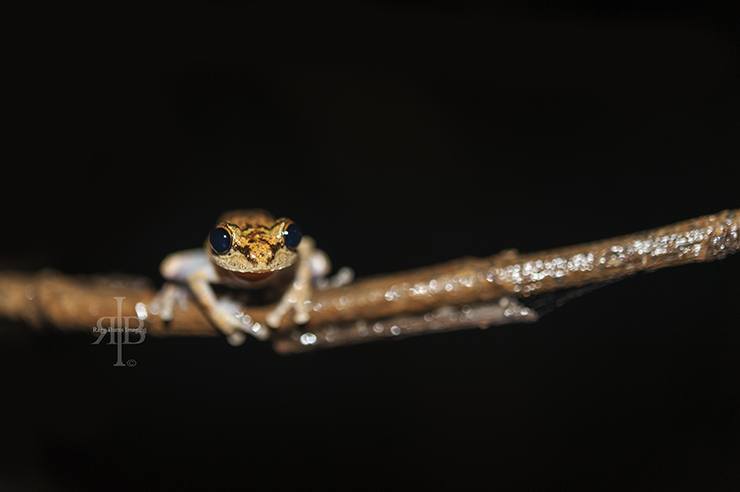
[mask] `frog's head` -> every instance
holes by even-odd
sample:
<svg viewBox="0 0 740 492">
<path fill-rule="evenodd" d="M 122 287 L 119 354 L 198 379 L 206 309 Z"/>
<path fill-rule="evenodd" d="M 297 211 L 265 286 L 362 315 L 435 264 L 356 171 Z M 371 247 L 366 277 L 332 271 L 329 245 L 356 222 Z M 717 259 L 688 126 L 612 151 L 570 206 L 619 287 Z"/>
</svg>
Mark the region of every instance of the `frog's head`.
<svg viewBox="0 0 740 492">
<path fill-rule="evenodd" d="M 206 246 L 211 261 L 221 269 L 250 278 L 262 278 L 293 265 L 298 257 L 297 248 L 302 238 L 301 230 L 291 219 L 282 218 L 266 223 L 256 224 L 236 223 L 225 220 L 220 221 L 210 233 Z"/>
</svg>

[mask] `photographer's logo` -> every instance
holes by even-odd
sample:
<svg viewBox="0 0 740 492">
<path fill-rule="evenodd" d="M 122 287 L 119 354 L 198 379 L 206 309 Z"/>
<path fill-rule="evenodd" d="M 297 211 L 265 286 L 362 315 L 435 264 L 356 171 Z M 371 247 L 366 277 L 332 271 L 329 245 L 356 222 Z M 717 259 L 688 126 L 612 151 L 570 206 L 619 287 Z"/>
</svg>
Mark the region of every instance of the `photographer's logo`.
<svg viewBox="0 0 740 492">
<path fill-rule="evenodd" d="M 91 344 L 101 344 L 104 339 L 109 335 L 108 345 L 117 345 L 117 357 L 116 361 L 113 365 L 117 367 L 134 367 L 138 362 L 134 359 L 129 359 L 124 362 L 123 357 L 123 345 L 137 345 L 143 343 L 146 337 L 145 321 L 135 316 L 123 316 L 123 302 L 126 297 L 115 297 L 117 308 L 117 314 L 114 316 L 108 316 L 99 318 L 95 327 L 93 327 L 93 333 L 99 333 L 98 338 Z M 137 323 L 135 327 L 130 326 L 132 319 Z"/>
</svg>

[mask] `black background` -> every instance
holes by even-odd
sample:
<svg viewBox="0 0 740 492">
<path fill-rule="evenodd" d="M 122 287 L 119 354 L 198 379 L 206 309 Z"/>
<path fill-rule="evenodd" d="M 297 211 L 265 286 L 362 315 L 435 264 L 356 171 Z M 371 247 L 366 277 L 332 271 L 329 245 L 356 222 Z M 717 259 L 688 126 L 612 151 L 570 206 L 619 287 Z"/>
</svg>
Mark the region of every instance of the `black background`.
<svg viewBox="0 0 740 492">
<path fill-rule="evenodd" d="M 322 6 L 255 2 L 244 8 L 221 5 L 166 9 L 70 8 L 32 13 L 10 48 L 22 63 L 8 70 L 11 132 L 8 146 L 22 151 L 4 162 L 2 267 L 19 269 L 50 267 L 69 273 L 120 272 L 157 277 L 157 263 L 167 252 L 199 245 L 216 217 L 226 209 L 260 207 L 295 219 L 335 261 L 365 275 L 421 266 L 465 255 L 486 255 L 510 247 L 531 251 L 626 233 L 738 206 L 739 77 L 737 16 L 726 9 L 670 7 L 660 3 L 593 8 L 541 4 L 498 6 L 368 2 Z M 286 357 L 255 341 L 237 350 L 218 339 L 150 339 L 126 352 L 139 363 L 135 368 L 113 368 L 114 348 L 92 344 L 93 333 L 31 335 L 24 325 L 3 322 L 0 350 L 3 420 L 0 472 L 1 490 L 292 488 L 480 488 L 536 490 L 738 490 L 740 412 L 737 256 L 722 262 L 678 268 L 625 280 L 578 299 L 534 324 L 434 336 Z"/>
</svg>

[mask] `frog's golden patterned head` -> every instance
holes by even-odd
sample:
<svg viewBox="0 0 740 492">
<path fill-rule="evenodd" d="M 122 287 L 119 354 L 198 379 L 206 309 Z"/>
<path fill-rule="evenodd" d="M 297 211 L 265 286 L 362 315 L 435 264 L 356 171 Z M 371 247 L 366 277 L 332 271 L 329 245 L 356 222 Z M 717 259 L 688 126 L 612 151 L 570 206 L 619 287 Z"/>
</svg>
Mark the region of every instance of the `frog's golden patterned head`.
<svg viewBox="0 0 740 492">
<path fill-rule="evenodd" d="M 253 211 L 248 214 L 232 213 L 224 217 L 211 232 L 206 246 L 212 262 L 218 267 L 230 272 L 253 275 L 266 275 L 289 267 L 294 264 L 298 256 L 296 250 L 301 239 L 301 233 L 297 226 L 289 219 L 283 218 L 275 220 L 263 213 L 256 215 Z"/>
</svg>

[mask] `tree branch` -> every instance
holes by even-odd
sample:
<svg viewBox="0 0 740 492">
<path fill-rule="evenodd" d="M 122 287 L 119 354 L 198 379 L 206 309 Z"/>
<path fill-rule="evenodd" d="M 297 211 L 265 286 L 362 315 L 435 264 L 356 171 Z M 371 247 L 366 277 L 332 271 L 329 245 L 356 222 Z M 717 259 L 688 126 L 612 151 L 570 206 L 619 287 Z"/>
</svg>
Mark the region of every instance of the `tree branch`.
<svg viewBox="0 0 740 492">
<path fill-rule="evenodd" d="M 388 334 L 393 326 L 399 334 L 423 333 L 449 326 L 453 329 L 476 325 L 513 321 L 532 321 L 535 313 L 521 314 L 516 298 L 619 279 L 639 272 L 720 259 L 740 249 L 738 210 L 729 210 L 644 232 L 591 243 L 524 255 L 511 251 L 485 258 L 465 258 L 430 267 L 363 279 L 344 287 L 319 291 L 315 293 L 311 321 L 301 333 L 289 324 L 272 336 L 276 349 L 283 352 L 363 341 L 374 337 L 367 337 L 367 323 L 381 323 Z M 61 330 L 90 330 L 103 317 L 117 315 L 115 297 L 124 297 L 122 316 L 143 318 L 147 334 L 158 336 L 212 336 L 218 334 L 193 302 L 177 309 L 173 321 L 166 325 L 146 309 L 156 292 L 147 279 L 104 276 L 94 277 L 76 277 L 45 271 L 33 274 L 10 272 L 0 273 L 0 316 L 23 320 L 34 326 L 50 325 Z M 244 309 L 257 322 L 262 323 L 271 306 L 249 306 Z M 446 325 L 439 309 L 460 309 L 455 322 L 450 317 Z M 497 313 L 490 309 L 498 303 L 514 308 L 515 316 L 504 317 L 505 307 Z M 465 321 L 460 318 L 463 308 L 485 314 Z M 414 326 L 405 332 L 403 326 Z M 304 332 L 314 336 L 301 337 Z"/>
</svg>

